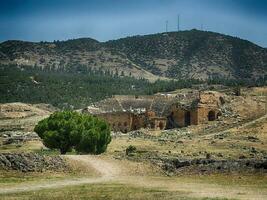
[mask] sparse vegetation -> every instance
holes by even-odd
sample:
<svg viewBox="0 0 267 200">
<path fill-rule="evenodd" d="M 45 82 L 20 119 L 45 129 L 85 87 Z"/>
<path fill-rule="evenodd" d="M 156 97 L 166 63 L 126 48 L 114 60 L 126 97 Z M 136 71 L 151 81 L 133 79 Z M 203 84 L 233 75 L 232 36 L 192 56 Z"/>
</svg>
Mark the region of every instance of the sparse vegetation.
<svg viewBox="0 0 267 200">
<path fill-rule="evenodd" d="M 136 147 L 131 145 L 129 145 L 126 149 L 126 155 L 130 155 L 130 154 L 135 152 L 136 151 Z"/>
</svg>

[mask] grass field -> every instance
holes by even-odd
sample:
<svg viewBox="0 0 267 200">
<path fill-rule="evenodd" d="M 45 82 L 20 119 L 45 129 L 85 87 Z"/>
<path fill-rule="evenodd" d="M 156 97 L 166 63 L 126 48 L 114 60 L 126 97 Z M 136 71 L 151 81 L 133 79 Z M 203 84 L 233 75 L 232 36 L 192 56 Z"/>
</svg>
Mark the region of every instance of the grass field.
<svg viewBox="0 0 267 200">
<path fill-rule="evenodd" d="M 120 177 L 119 179 L 101 183 L 84 184 L 62 187 L 45 189 L 23 192 L 14 192 L 7 194 L 0 194 L 0 199 L 7 200 L 19 199 L 23 200 L 30 199 L 57 199 L 59 200 L 88 199 L 145 199 L 149 200 L 156 199 L 169 199 L 208 200 L 215 199 L 219 200 L 224 199 L 264 199 L 267 195 L 267 185 L 266 176 L 262 176 L 242 175 L 238 174 L 234 175 L 226 175 L 217 174 L 213 175 L 203 176 L 191 175 L 176 177 L 150 176 L 142 177 L 130 176 Z M 1 175 L 0 187 L 9 187 L 19 185 L 26 185 L 30 186 L 41 182 L 46 183 L 50 183 L 67 180 L 76 177 L 65 176 L 62 174 L 26 174 L 7 174 Z"/>
<path fill-rule="evenodd" d="M 6 200 L 12 200 L 16 199 L 23 200 L 45 200 L 49 199 L 64 200 L 86 199 L 103 200 L 109 199 L 126 200 L 136 200 L 140 199 L 144 200 L 153 200 L 157 199 L 166 200 L 211 200 L 222 200 L 227 198 L 206 198 L 188 197 L 186 192 L 174 192 L 166 191 L 158 189 L 147 189 L 139 187 L 136 187 L 118 184 L 95 184 L 93 185 L 86 185 L 71 187 L 66 187 L 59 190 L 58 189 L 50 190 L 46 190 L 16 194 L 16 193 L 5 196 L 0 196 L 1 199 Z"/>
</svg>

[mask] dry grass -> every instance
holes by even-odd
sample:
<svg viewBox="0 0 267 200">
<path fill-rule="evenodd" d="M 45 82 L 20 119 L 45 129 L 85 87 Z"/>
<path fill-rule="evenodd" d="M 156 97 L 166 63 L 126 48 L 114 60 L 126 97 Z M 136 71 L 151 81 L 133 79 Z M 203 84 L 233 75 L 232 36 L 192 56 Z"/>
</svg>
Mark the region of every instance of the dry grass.
<svg viewBox="0 0 267 200">
<path fill-rule="evenodd" d="M 31 152 L 40 151 L 44 146 L 41 141 L 28 141 L 21 144 L 14 144 L 4 145 L 0 146 L 0 153 L 5 153 L 18 152 L 22 153 Z"/>
<path fill-rule="evenodd" d="M 70 177 L 76 176 L 76 174 L 60 172 L 41 172 L 43 173 L 35 172 L 28 172 L 28 173 L 16 171 L 9 170 L 11 171 L 0 170 L 0 188 L 3 188 L 12 186 L 16 186 L 22 184 L 32 184 L 43 181 L 59 180 L 64 179 Z"/>
<path fill-rule="evenodd" d="M 31 192 L 13 193 L 6 195 L 0 195 L 0 199 L 23 199 L 21 200 L 30 199 L 80 199 L 160 199 L 207 199 L 263 199 L 267 197 L 267 185 L 266 176 L 261 176 L 241 175 L 239 174 L 230 176 L 217 174 L 218 175 L 200 176 L 196 176 L 166 177 L 148 177 L 150 176 L 142 177 L 138 177 L 134 176 L 126 177 L 103 184 L 98 183 L 94 184 L 84 184 L 76 186 L 70 186 L 54 189 L 44 189 Z M 36 176 L 34 179 L 36 182 Z"/>
<path fill-rule="evenodd" d="M 155 189 L 147 189 L 118 184 L 95 184 L 93 185 L 85 185 L 72 187 L 68 187 L 58 190 L 44 190 L 36 192 L 31 192 L 20 194 L 11 194 L 7 196 L 0 196 L 1 199 L 6 200 L 11 200 L 15 199 L 26 200 L 26 199 L 37 200 L 53 199 L 60 200 L 89 199 L 118 199 L 116 200 L 135 199 L 133 200 L 142 199 L 150 200 L 159 199 L 196 199 L 194 198 L 189 198 L 184 196 L 182 192 L 173 192 L 163 191 Z"/>
</svg>

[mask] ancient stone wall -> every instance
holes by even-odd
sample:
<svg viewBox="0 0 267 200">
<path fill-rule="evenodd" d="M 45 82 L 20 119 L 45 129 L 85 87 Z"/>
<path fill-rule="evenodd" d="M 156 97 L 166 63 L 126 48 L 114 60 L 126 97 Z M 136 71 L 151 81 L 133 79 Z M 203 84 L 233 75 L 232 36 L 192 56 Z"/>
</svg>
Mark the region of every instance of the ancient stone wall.
<svg viewBox="0 0 267 200">
<path fill-rule="evenodd" d="M 185 125 L 185 110 L 176 108 L 172 110 L 174 122 L 180 127 L 184 127 Z"/>
<path fill-rule="evenodd" d="M 164 130 L 166 127 L 166 118 L 154 117 L 155 118 L 151 118 L 150 121 L 151 128 L 155 130 Z"/>
<path fill-rule="evenodd" d="M 132 130 L 133 118 L 133 114 L 128 112 L 117 112 L 113 113 L 104 113 L 97 115 L 99 117 L 105 120 L 110 126 L 111 130 L 116 131 L 124 132 L 128 132 Z"/>
<path fill-rule="evenodd" d="M 128 112 L 124 112 L 104 113 L 100 114 L 96 115 L 96 116 L 105 120 L 110 126 L 111 130 L 116 132 L 118 131 L 123 132 L 125 133 L 133 130 L 137 130 L 143 128 L 161 129 L 161 130 L 165 129 L 166 125 L 166 118 L 164 117 L 156 117 L 154 112 L 151 111 L 146 113 L 136 114 Z"/>
<path fill-rule="evenodd" d="M 132 130 L 137 130 L 141 128 L 147 128 L 148 124 L 148 121 L 146 116 L 144 112 L 143 114 L 135 115 L 133 117 Z"/>
<path fill-rule="evenodd" d="M 168 128 L 173 127 L 182 127 L 192 125 L 196 125 L 217 119 L 220 107 L 222 103 L 220 100 L 222 93 L 212 91 L 202 92 L 194 91 L 179 95 L 175 97 L 167 98 L 164 96 L 122 96 L 124 95 L 114 96 L 108 100 L 102 101 L 103 105 L 99 107 L 99 111 L 103 114 L 96 114 L 104 119 L 109 123 L 112 130 L 115 131 L 127 132 L 133 130 L 137 130 L 141 128 L 147 128 L 158 129 L 165 128 L 167 119 L 168 117 Z M 112 108 L 116 104 L 116 109 Z"/>
<path fill-rule="evenodd" d="M 199 123 L 198 111 L 196 110 L 192 110 L 191 112 L 190 110 L 191 118 L 191 125 L 198 125 Z"/>
<path fill-rule="evenodd" d="M 197 121 L 198 119 L 197 124 L 199 124 L 204 123 L 208 121 L 213 121 L 217 119 L 218 117 L 219 109 L 216 107 L 210 107 L 206 106 L 208 107 L 199 107 L 197 110 Z"/>
<path fill-rule="evenodd" d="M 200 98 L 199 103 L 201 104 L 205 104 L 211 107 L 219 107 L 220 105 L 220 98 L 222 95 L 221 93 L 212 91 L 209 91 L 205 92 L 201 92 L 200 94 Z"/>
<path fill-rule="evenodd" d="M 220 97 L 220 93 L 212 92 L 208 92 L 204 93 L 201 93 L 198 100 L 191 103 L 191 106 L 187 104 L 186 105 L 174 104 L 171 109 L 171 111 L 173 114 L 173 118 L 175 123 L 178 127 L 182 127 L 190 125 L 196 125 L 210 121 L 216 120 L 218 116 L 219 110 L 221 103 L 219 99 Z M 193 103 L 196 102 L 196 104 Z"/>
</svg>

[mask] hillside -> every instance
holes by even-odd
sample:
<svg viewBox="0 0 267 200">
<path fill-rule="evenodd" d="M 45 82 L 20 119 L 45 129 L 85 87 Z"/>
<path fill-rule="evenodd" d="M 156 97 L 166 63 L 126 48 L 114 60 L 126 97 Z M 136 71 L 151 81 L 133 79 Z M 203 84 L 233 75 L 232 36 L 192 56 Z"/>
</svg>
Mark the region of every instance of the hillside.
<svg viewBox="0 0 267 200">
<path fill-rule="evenodd" d="M 73 71 L 82 71 L 86 68 L 97 70 L 108 71 L 114 74 L 122 74 L 139 78 L 145 78 L 153 82 L 160 77 L 175 78 L 195 78 L 206 79 L 218 77 L 218 76 L 231 79 L 247 79 L 263 77 L 267 71 L 267 49 L 258 46 L 248 41 L 233 37 L 211 32 L 192 30 L 186 31 L 163 33 L 141 36 L 134 36 L 106 42 L 101 42 L 88 38 L 84 38 L 65 41 L 43 42 L 38 43 L 18 41 L 7 41 L 0 44 L 0 64 L 13 64 L 31 66 L 56 70 Z"/>
<path fill-rule="evenodd" d="M 261 75 L 266 74 L 267 64 L 267 50 L 256 45 L 250 42 L 229 36 L 211 32 L 207 32 L 195 30 L 189 31 L 173 32 L 143 36 L 136 36 L 107 42 L 106 45 L 126 54 L 128 59 L 143 67 L 146 70 L 158 75 L 175 78 L 197 78 L 206 79 L 210 77 L 214 77 L 221 76 L 229 78 L 245 78 L 258 77 Z"/>
<path fill-rule="evenodd" d="M 14 65 L 0 65 L 0 95 L 0 103 L 14 102 L 37 103 L 46 103 L 61 108 L 83 108 L 94 102 L 101 100 L 116 94 L 131 95 L 153 94 L 159 92 L 171 91 L 180 88 L 189 87 L 193 84 L 199 83 L 200 82 L 195 80 L 163 81 L 156 81 L 152 83 L 144 79 L 136 79 L 132 77 L 120 76 L 115 74 L 105 73 L 101 71 L 93 71 L 89 69 L 78 72 L 42 70 L 38 68 L 30 67 L 18 67 Z"/>
<path fill-rule="evenodd" d="M 87 69 L 108 71 L 114 74 L 124 74 L 128 76 L 133 76 L 137 78 L 145 78 L 154 81 L 160 78 L 160 77 L 142 69 L 129 60 L 124 54 L 115 52 L 97 41 L 89 38 L 81 38 L 67 41 L 42 42 L 38 43 L 19 41 L 7 41 L 0 44 L 0 64 L 11 64 L 27 66 L 31 66 L 36 68 L 57 70 L 69 72 L 82 72 Z"/>
</svg>

